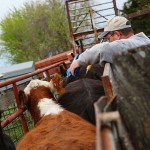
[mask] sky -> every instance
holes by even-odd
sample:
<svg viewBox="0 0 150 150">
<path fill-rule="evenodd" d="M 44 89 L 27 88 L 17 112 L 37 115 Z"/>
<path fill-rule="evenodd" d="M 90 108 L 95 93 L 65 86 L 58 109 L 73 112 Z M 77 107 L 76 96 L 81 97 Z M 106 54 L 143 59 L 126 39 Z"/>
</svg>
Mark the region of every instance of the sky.
<svg viewBox="0 0 150 150">
<path fill-rule="evenodd" d="M 0 0 L 0 21 L 6 17 L 10 11 L 15 9 L 13 8 L 20 9 L 23 7 L 23 6 L 25 2 L 38 1 L 36 0 Z M 2 57 L 1 55 L 0 58 L 0 68 L 3 67 L 11 66 L 10 65 L 10 64 L 11 63 L 7 62 L 7 59 Z M 124 2 L 128 1 L 126 0 L 116 0 L 117 7 L 118 9 L 122 9 Z"/>
</svg>

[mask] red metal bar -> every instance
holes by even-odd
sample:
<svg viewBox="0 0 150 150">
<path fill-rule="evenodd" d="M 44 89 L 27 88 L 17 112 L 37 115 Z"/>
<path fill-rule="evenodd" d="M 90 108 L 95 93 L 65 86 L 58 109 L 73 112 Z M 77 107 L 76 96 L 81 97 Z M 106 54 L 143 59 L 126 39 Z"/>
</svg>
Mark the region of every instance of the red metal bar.
<svg viewBox="0 0 150 150">
<path fill-rule="evenodd" d="M 45 72 L 47 79 L 47 81 L 50 81 L 51 80 L 49 74 L 48 70 L 45 71 Z"/>
<path fill-rule="evenodd" d="M 8 117 L 8 118 L 1 123 L 2 128 L 6 127 L 6 126 L 14 120 L 26 110 L 24 107 L 23 109 L 19 109 Z"/>
<path fill-rule="evenodd" d="M 13 90 L 16 101 L 18 109 L 22 108 L 21 107 L 20 102 L 18 96 L 18 89 L 16 83 L 13 83 Z"/>
<path fill-rule="evenodd" d="M 16 83 L 13 83 L 13 90 L 16 101 L 18 109 L 22 108 L 21 107 L 20 101 L 18 95 L 18 89 Z M 28 128 L 25 117 L 23 114 L 24 113 L 20 114 L 20 118 L 22 126 L 24 133 L 27 133 L 29 131 Z"/>
<path fill-rule="evenodd" d="M 66 3 L 66 8 L 68 21 L 69 25 L 70 35 L 72 43 L 72 45 L 73 53 L 76 54 L 75 40 L 74 37 L 72 28 L 71 23 L 70 15 L 69 10 L 69 4 L 67 0 Z"/>
<path fill-rule="evenodd" d="M 66 70 L 67 68 L 67 66 L 64 62 L 63 65 Z"/>
<path fill-rule="evenodd" d="M 116 4 L 116 0 L 113 0 L 114 9 L 116 17 L 117 15 L 118 17 L 118 10 Z"/>
<path fill-rule="evenodd" d="M 38 70 L 28 74 L 17 77 L 10 79 L 9 79 L 5 81 L 0 82 L 0 88 L 4 86 L 6 86 L 10 84 L 12 84 L 19 81 L 33 76 L 41 73 L 47 70 L 54 68 L 59 65 L 64 63 L 63 62 L 62 60 L 61 62 L 53 64 L 53 65 L 46 67 L 42 69 L 38 69 Z"/>
<path fill-rule="evenodd" d="M 140 11 L 133 13 L 127 15 L 126 18 L 130 19 L 134 18 L 148 14 L 150 14 L 150 8 L 148 8 L 146 9 L 142 10 L 144 11 Z"/>
</svg>

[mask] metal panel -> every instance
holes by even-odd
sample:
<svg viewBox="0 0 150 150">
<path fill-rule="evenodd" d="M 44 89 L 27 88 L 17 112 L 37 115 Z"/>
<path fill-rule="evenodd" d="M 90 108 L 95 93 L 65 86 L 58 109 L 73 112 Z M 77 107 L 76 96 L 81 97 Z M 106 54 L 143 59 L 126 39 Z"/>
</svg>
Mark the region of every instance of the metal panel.
<svg viewBox="0 0 150 150">
<path fill-rule="evenodd" d="M 77 53 L 77 49 L 79 52 L 83 52 L 86 48 L 89 48 L 93 45 L 89 43 L 99 43 L 98 36 L 103 30 L 105 24 L 108 19 L 114 17 L 112 16 L 118 15 L 116 5 L 116 1 L 114 0 L 103 0 L 99 1 L 95 0 L 78 0 L 80 1 L 72 0 L 67 0 L 66 3 L 66 7 L 68 20 L 70 33 L 71 40 L 72 44 L 73 52 L 76 53 Z M 91 39 L 87 39 L 87 37 L 92 37 Z M 84 45 L 89 45 L 88 47 Z"/>
</svg>

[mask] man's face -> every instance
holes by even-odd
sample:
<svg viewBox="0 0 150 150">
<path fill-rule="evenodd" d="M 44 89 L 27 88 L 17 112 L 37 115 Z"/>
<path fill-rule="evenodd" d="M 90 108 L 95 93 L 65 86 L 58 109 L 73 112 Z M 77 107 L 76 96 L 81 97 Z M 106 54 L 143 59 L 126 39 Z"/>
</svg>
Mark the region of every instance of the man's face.
<svg viewBox="0 0 150 150">
<path fill-rule="evenodd" d="M 111 32 L 106 35 L 106 39 L 108 42 L 112 42 L 116 40 L 120 40 L 121 39 L 121 35 L 120 32 L 116 31 L 112 31 L 114 32 Z"/>
</svg>

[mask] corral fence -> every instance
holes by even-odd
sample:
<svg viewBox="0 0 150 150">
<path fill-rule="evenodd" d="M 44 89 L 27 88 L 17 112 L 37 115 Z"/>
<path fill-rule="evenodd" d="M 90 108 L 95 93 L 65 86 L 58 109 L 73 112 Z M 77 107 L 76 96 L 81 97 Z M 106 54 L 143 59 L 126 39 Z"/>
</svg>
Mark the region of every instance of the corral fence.
<svg viewBox="0 0 150 150">
<path fill-rule="evenodd" d="M 121 135 L 122 139 L 125 139 L 125 147 L 130 148 L 128 147 L 132 147 L 129 140 L 123 125 L 120 118 L 118 111 L 114 110 L 112 111 L 112 107 L 114 109 L 113 104 L 116 97 L 116 96 L 113 91 L 111 78 L 111 68 L 109 63 L 106 63 L 104 70 L 104 72 L 102 78 L 103 84 L 105 91 L 105 96 L 100 98 L 95 104 L 96 123 L 97 133 L 96 131 L 97 136 L 96 140 L 97 150 L 121 150 L 120 146 L 120 142 L 118 138 L 118 134 Z M 21 108 L 20 102 L 18 96 L 18 91 L 24 88 L 27 84 L 32 78 L 40 78 L 37 76 L 43 72 L 46 76 L 46 80 L 44 77 L 44 80 L 50 81 L 51 79 L 51 74 L 49 74 L 49 70 L 59 66 L 60 64 L 64 64 L 63 60 L 61 62 L 51 65 L 42 69 L 39 69 L 31 73 L 10 79 L 6 80 L 7 81 L 0 82 L 0 88 L 10 85 L 12 85 L 12 92 L 14 96 L 14 103 L 13 103 L 3 112 L 2 117 L 2 122 L 1 124 L 3 128 L 4 133 L 8 134 L 13 140 L 15 144 L 23 137 L 25 133 L 26 133 L 33 127 L 33 123 L 28 113 L 25 108 Z M 21 85 L 17 85 L 18 82 L 26 79 L 30 79 L 30 80 L 25 83 Z"/>
<path fill-rule="evenodd" d="M 20 102 L 18 96 L 18 91 L 24 89 L 31 79 L 34 79 L 39 78 L 38 74 L 39 75 L 40 74 L 40 79 L 42 79 L 49 81 L 51 80 L 51 74 L 49 74 L 49 71 L 61 65 L 64 65 L 64 62 L 62 61 L 59 62 L 49 66 L 24 75 L 13 78 L 0 82 L 0 88 L 5 88 L 8 90 L 3 90 L 5 91 L 1 92 L 0 99 L 0 109 L 5 111 L 2 114 L 2 116 L 1 121 L 2 119 L 1 125 L 3 129 L 4 133 L 5 133 L 10 136 L 15 144 L 22 138 L 24 134 L 28 132 L 33 126 L 33 122 L 31 120 L 30 116 L 24 107 L 24 109 L 21 108 Z M 21 81 L 23 80 L 27 81 L 20 84 L 18 83 Z M 41 76 L 41 74 L 43 74 L 43 79 Z M 5 87 L 9 87 L 8 89 Z M 45 77 L 46 75 L 46 79 Z"/>
</svg>

